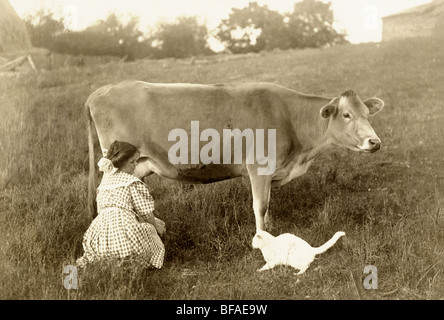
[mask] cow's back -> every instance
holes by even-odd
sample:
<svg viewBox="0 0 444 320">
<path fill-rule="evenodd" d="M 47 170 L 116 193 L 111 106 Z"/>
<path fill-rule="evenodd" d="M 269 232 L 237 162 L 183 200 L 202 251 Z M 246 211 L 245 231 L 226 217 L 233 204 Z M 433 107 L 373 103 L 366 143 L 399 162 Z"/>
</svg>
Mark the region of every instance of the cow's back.
<svg viewBox="0 0 444 320">
<path fill-rule="evenodd" d="M 168 134 L 173 129 L 185 129 L 190 136 L 190 127 L 191 121 L 199 121 L 200 132 L 208 127 L 217 130 L 237 128 L 243 130 L 247 128 L 255 129 L 259 128 L 263 129 L 276 128 L 283 125 L 288 118 L 286 106 L 281 99 L 268 88 L 266 84 L 222 85 L 178 84 L 156 84 L 137 81 L 126 81 L 97 90 L 97 94 L 90 99 L 91 112 L 99 131 L 106 133 L 127 134 L 137 133 L 138 136 L 162 143 L 167 140 Z M 125 133 L 126 129 L 132 131 Z M 167 143 L 166 147 L 171 144 Z"/>
</svg>

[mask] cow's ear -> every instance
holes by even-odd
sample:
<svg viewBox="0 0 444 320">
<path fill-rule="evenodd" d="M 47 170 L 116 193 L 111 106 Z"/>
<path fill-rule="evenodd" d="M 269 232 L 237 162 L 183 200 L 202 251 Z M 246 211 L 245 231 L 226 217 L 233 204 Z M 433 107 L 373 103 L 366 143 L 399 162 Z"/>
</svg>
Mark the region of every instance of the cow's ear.
<svg viewBox="0 0 444 320">
<path fill-rule="evenodd" d="M 320 109 L 320 114 L 323 118 L 327 118 L 336 113 L 337 107 L 336 105 L 330 103 L 324 106 Z"/>
<path fill-rule="evenodd" d="M 340 98 L 341 97 L 337 97 L 333 99 L 328 103 L 329 104 L 323 106 L 320 110 L 320 114 L 323 118 L 327 118 L 335 114 L 336 114 L 337 111 Z"/>
<path fill-rule="evenodd" d="M 383 109 L 384 105 L 384 103 L 381 99 L 377 98 L 371 98 L 364 101 L 362 102 L 368 107 L 369 111 L 369 116 L 372 116 L 376 114 Z"/>
</svg>

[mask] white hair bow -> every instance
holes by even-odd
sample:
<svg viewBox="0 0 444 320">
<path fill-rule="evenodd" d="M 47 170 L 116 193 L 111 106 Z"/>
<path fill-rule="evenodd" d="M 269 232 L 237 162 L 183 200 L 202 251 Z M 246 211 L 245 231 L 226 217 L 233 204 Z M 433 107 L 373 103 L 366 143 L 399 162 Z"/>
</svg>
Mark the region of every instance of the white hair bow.
<svg viewBox="0 0 444 320">
<path fill-rule="evenodd" d="M 99 168 L 99 170 L 105 173 L 106 174 L 111 174 L 115 173 L 118 169 L 119 168 L 115 168 L 111 160 L 106 158 L 102 157 L 97 164 Z"/>
</svg>

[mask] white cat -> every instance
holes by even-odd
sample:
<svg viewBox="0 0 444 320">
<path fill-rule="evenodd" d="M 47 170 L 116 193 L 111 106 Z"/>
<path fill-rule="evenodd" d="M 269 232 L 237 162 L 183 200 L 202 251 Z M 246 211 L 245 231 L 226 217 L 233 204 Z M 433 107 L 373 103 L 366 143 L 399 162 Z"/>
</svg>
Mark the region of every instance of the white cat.
<svg viewBox="0 0 444 320">
<path fill-rule="evenodd" d="M 265 231 L 258 229 L 254 237 L 252 243 L 253 248 L 257 248 L 261 250 L 266 263 L 263 267 L 256 271 L 263 271 L 271 269 L 278 265 L 289 265 L 300 271 L 296 274 L 298 275 L 303 274 L 308 268 L 314 259 L 316 255 L 323 253 L 336 243 L 339 238 L 346 234 L 343 232 L 336 232 L 334 236 L 322 246 L 316 248 L 312 247 L 304 240 L 292 234 L 286 233 L 276 237 Z"/>
</svg>

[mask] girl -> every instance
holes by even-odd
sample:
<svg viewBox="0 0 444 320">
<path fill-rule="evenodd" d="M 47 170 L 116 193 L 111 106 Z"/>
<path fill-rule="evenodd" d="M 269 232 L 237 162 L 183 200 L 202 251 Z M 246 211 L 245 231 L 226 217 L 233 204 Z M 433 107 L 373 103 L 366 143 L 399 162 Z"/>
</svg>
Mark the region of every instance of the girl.
<svg viewBox="0 0 444 320">
<path fill-rule="evenodd" d="M 77 260 L 77 265 L 82 268 L 89 262 L 106 258 L 134 258 L 146 266 L 162 268 L 165 251 L 164 245 L 160 237 L 165 233 L 165 222 L 154 217 L 154 201 L 145 184 L 133 175 L 138 160 L 140 155 L 136 147 L 126 142 L 115 141 L 110 146 L 105 157 L 98 162 L 99 169 L 105 173 L 98 188 L 97 199 L 98 214 L 84 235 L 83 241 L 84 255 Z"/>
</svg>

